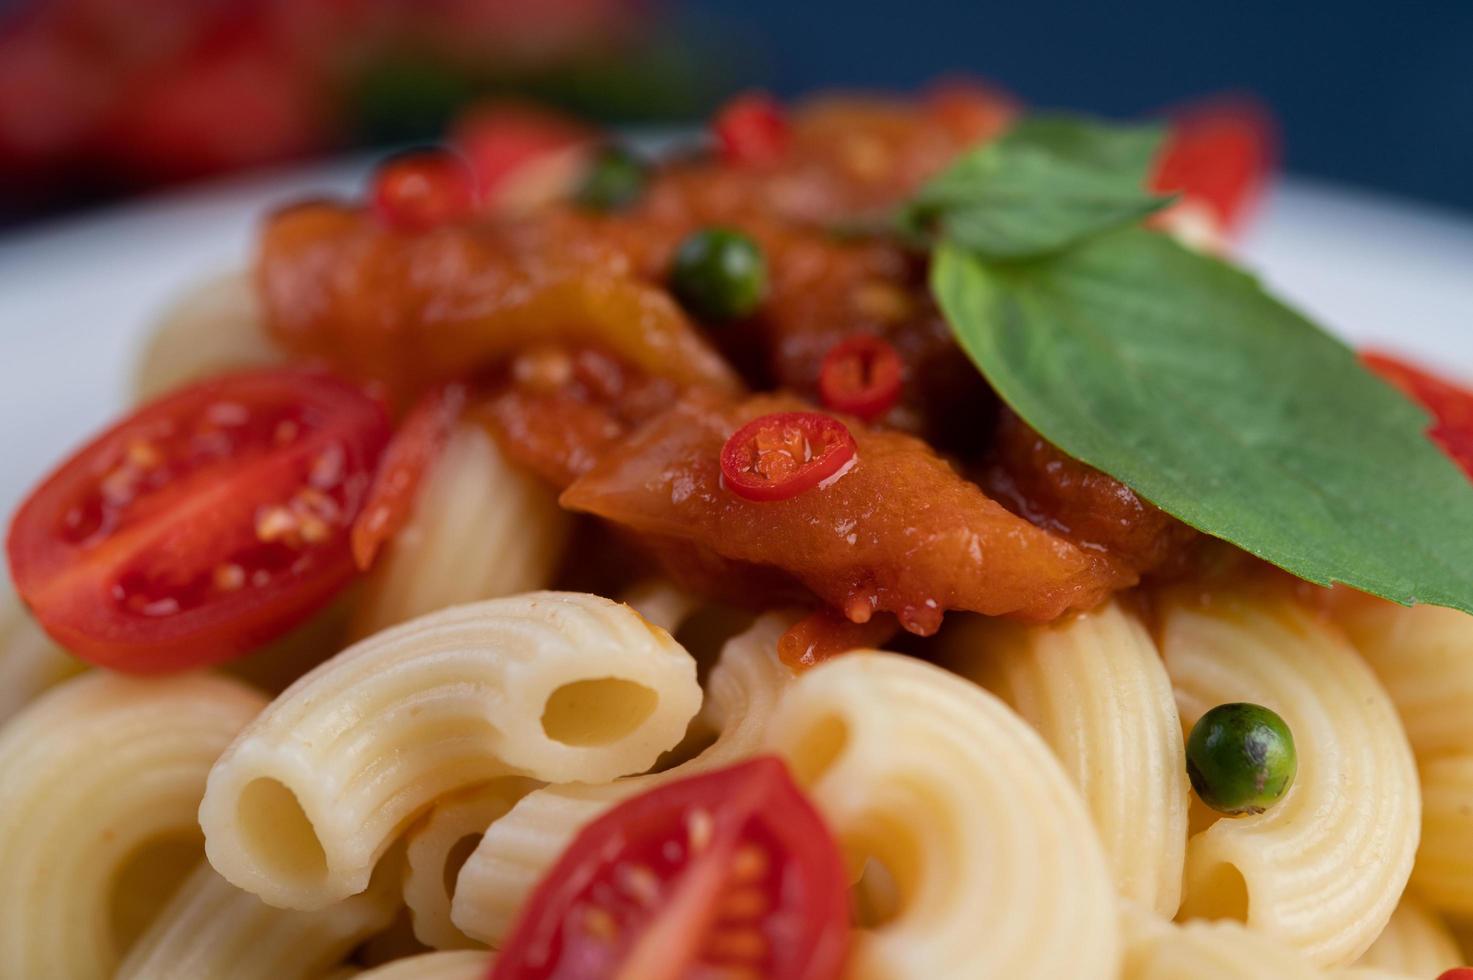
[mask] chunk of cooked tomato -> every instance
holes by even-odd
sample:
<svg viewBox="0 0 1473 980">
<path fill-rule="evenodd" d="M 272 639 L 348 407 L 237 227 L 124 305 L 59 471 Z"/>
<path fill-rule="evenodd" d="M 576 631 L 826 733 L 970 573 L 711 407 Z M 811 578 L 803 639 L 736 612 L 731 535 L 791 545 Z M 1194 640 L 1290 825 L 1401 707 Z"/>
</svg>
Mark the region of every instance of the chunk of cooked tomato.
<svg viewBox="0 0 1473 980">
<path fill-rule="evenodd" d="M 585 827 L 529 899 L 490 976 L 490 980 L 540 980 L 586 978 L 665 980 L 693 977 L 761 977 L 770 980 L 833 980 L 840 976 L 851 938 L 845 868 L 839 849 L 813 805 L 794 784 L 781 760 L 769 756 L 670 783 L 624 802 Z"/>
<path fill-rule="evenodd" d="M 432 388 L 410 412 L 388 445 L 361 512 L 351 527 L 351 544 L 355 562 L 360 569 L 369 569 L 381 547 L 409 522 L 420 485 L 426 472 L 440 455 L 465 406 L 467 391 L 462 383 L 450 383 Z"/>
<path fill-rule="evenodd" d="M 1167 139 L 1152 184 L 1157 191 L 1180 193 L 1184 201 L 1205 207 L 1223 230 L 1231 232 L 1249 212 L 1263 192 L 1277 157 L 1275 126 L 1268 111 L 1255 102 L 1242 99 L 1219 99 L 1191 106 L 1173 116 Z"/>
<path fill-rule="evenodd" d="M 74 453 L 30 494 L 13 518 L 6 546 L 16 588 L 44 628 L 64 647 L 97 664 L 134 673 L 166 671 L 223 661 L 276 637 L 320 608 L 355 574 L 348 537 L 391 429 L 384 407 L 352 384 L 319 370 L 275 369 L 226 375 L 180 390 L 139 409 Z"/>
</svg>

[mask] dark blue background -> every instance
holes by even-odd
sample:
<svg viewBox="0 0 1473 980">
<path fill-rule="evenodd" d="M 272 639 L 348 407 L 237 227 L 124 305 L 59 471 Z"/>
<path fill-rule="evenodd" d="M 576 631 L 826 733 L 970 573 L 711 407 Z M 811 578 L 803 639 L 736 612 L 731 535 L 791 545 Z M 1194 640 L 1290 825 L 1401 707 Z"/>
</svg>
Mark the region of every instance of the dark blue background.
<svg viewBox="0 0 1473 980">
<path fill-rule="evenodd" d="M 1473 0 L 1365 0 L 1215 3 L 1014 1 L 1008 3 L 920 0 L 883 3 L 836 0 L 689 0 L 681 6 L 701 20 L 723 24 L 731 45 L 761 54 L 746 60 L 742 74 L 787 96 L 827 86 L 914 87 L 937 75 L 962 70 L 997 80 L 1034 105 L 1080 108 L 1113 115 L 1137 114 L 1193 96 L 1229 89 L 1253 92 L 1271 105 L 1283 123 L 1287 168 L 1473 210 Z"/>
</svg>

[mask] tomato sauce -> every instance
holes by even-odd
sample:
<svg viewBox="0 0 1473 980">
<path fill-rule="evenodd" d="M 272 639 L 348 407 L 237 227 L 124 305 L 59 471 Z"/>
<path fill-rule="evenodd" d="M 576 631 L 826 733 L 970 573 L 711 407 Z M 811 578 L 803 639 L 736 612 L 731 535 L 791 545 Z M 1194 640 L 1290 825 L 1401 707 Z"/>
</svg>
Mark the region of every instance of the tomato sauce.
<svg viewBox="0 0 1473 980">
<path fill-rule="evenodd" d="M 509 456 L 563 491 L 563 504 L 617 525 L 687 586 L 756 602 L 820 599 L 855 624 L 890 613 L 911 633 L 930 634 L 950 608 L 1044 620 L 1097 601 L 1170 564 L 1192 535 L 1106 475 L 1070 460 L 1000 410 L 995 396 L 955 343 L 927 289 L 925 257 L 875 230 L 889 209 L 971 143 L 999 132 L 1013 111 L 1005 101 L 977 90 L 953 89 L 917 104 L 850 100 L 819 102 L 783 118 L 784 134 L 755 161 L 687 152 L 655 167 L 638 200 L 624 209 L 599 210 L 564 201 L 515 217 L 485 215 L 413 233 L 393 229 L 356 206 L 308 204 L 275 215 L 261 241 L 256 271 L 272 333 L 286 348 L 382 386 L 401 410 L 434 383 L 474 376 L 482 393 L 469 410 L 493 432 Z M 830 353 L 862 336 L 898 359 L 899 388 L 862 405 L 868 423 L 847 417 L 859 452 L 841 476 L 784 500 L 744 500 L 724 484 L 719 463 L 725 441 L 741 425 L 766 412 L 808 412 L 825 405 L 822 365 Z M 674 301 L 666 283 L 672 256 L 686 235 L 715 225 L 738 229 L 759 244 L 769 271 L 765 297 L 751 317 L 704 324 Z M 958 472 L 983 474 L 981 486 Z"/>
</svg>

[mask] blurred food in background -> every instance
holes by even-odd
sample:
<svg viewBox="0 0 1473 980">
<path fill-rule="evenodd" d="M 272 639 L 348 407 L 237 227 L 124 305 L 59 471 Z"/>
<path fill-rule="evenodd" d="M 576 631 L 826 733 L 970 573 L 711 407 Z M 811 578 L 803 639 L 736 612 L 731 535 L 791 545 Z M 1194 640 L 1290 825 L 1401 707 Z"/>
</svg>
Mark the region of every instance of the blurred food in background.
<svg viewBox="0 0 1473 980">
<path fill-rule="evenodd" d="M 695 116 L 730 87 L 728 67 L 741 59 L 726 38 L 717 50 L 681 28 L 666 6 L 652 0 L 35 0 L 0 9 L 0 220 L 21 218 L 173 182 L 353 146 L 401 143 L 437 136 L 456 112 L 476 99 L 513 92 L 597 120 L 622 122 Z"/>
</svg>

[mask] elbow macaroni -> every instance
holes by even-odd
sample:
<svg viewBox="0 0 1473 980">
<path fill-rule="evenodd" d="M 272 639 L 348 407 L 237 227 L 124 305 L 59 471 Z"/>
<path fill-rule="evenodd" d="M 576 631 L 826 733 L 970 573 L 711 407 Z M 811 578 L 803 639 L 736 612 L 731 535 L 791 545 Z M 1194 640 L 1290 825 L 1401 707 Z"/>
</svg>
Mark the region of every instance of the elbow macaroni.
<svg viewBox="0 0 1473 980">
<path fill-rule="evenodd" d="M 160 319 L 139 361 L 133 386 L 137 401 L 149 401 L 183 385 L 218 373 L 279 362 L 285 355 L 267 335 L 261 305 L 249 276 L 241 271 L 215 277 L 193 287 L 177 298 Z"/>
<path fill-rule="evenodd" d="M 455 924 L 468 935 L 494 945 L 506 936 L 524 899 L 580 829 L 616 803 L 670 780 L 726 766 L 755 753 L 761 747 L 770 719 L 794 675 L 777 658 L 777 639 L 794 620 L 786 614 L 768 614 L 726 645 L 707 683 L 707 699 L 701 718 L 719 733 L 715 742 L 695 758 L 670 770 L 599 785 L 564 784 L 534 791 L 490 827 L 462 869 L 454 891 L 453 916 Z"/>
<path fill-rule="evenodd" d="M 1331 626 L 1288 601 L 1216 594 L 1206 605 L 1171 604 L 1164 610 L 1161 645 L 1184 725 L 1191 725 L 1213 705 L 1243 700 L 1265 705 L 1283 717 L 1293 733 L 1298 755 L 1298 776 L 1284 797 L 1262 814 L 1217 820 L 1189 840 L 1182 911 L 1183 918 L 1236 918 L 1303 951 L 1312 962 L 1327 966 L 1347 963 L 1363 953 L 1385 926 L 1407 881 L 1417 844 L 1420 801 L 1415 763 L 1391 701 L 1369 668 Z"/>
<path fill-rule="evenodd" d="M 476 948 L 477 944 L 451 922 L 451 901 L 459 871 L 489 826 L 540 785 L 535 781 L 513 776 L 495 780 L 440 800 L 406 835 L 406 871 L 403 896 L 411 913 L 415 938 L 434 949 Z"/>
<path fill-rule="evenodd" d="M 891 920 L 856 936 L 848 974 L 854 980 L 890 978 L 1068 977 L 1074 980 L 1116 977 L 1119 956 L 1115 903 L 1107 862 L 1081 798 L 1037 734 L 995 697 L 968 681 L 928 664 L 895 654 L 854 651 L 814 668 L 798 680 L 780 705 L 767 736 L 768 747 L 785 756 L 852 857 L 874 857 L 887 868 L 899 891 L 899 908 Z"/>
<path fill-rule="evenodd" d="M 0 598 L 0 725 L 39 694 L 85 669 L 86 664 L 71 655 L 52 641 L 34 620 L 15 595 L 7 588 Z"/>
<path fill-rule="evenodd" d="M 109 977 L 127 949 L 201 854 L 196 814 L 210 767 L 232 738 L 263 706 L 262 696 L 236 682 L 201 673 L 143 680 L 93 671 L 54 688 L 9 721 L 0 732 L 0 874 L 8 886 L 0 892 L 0 976 L 22 978 L 63 977 L 73 980 Z"/>
<path fill-rule="evenodd" d="M 1460 965 L 1463 961 L 1456 941 L 1445 923 L 1409 893 L 1404 895 L 1383 931 L 1357 962 L 1358 966 L 1372 967 L 1410 975 L 1434 978 L 1447 969 Z"/>
<path fill-rule="evenodd" d="M 1182 731 L 1170 682 L 1155 645 L 1140 622 L 1115 603 L 1051 626 L 1029 626 L 1000 620 L 970 619 L 950 636 L 948 665 L 996 693 L 1040 733 L 1084 797 L 1110 862 L 1120 894 L 1170 918 L 1179 905 L 1187 829 L 1188 780 L 1185 773 Z"/>
<path fill-rule="evenodd" d="M 277 906 L 316 909 L 364 890 L 376 862 L 404 827 L 444 795 L 502 775 L 519 774 L 545 781 L 603 781 L 649 767 L 661 751 L 677 742 L 700 702 L 693 660 L 663 630 L 653 627 L 627 607 L 594 596 L 566 593 L 535 593 L 446 609 L 363 640 L 309 673 L 278 698 L 226 751 L 212 770 L 199 815 L 210 861 L 227 880 Z"/>
<path fill-rule="evenodd" d="M 352 633 L 362 637 L 421 615 L 461 603 L 516 594 L 547 587 L 561 555 L 572 517 L 558 507 L 553 491 L 533 476 L 510 463 L 484 428 L 473 422 L 460 422 L 452 432 L 444 450 L 425 475 L 408 524 L 387 543 L 369 575 L 357 607 Z"/>
<path fill-rule="evenodd" d="M 203 860 L 140 939 L 117 973 L 114 980 L 314 980 L 339 963 L 359 943 L 389 924 L 398 908 L 397 867 L 386 868 L 364 893 L 314 912 L 275 909 L 225 881 Z"/>
</svg>

